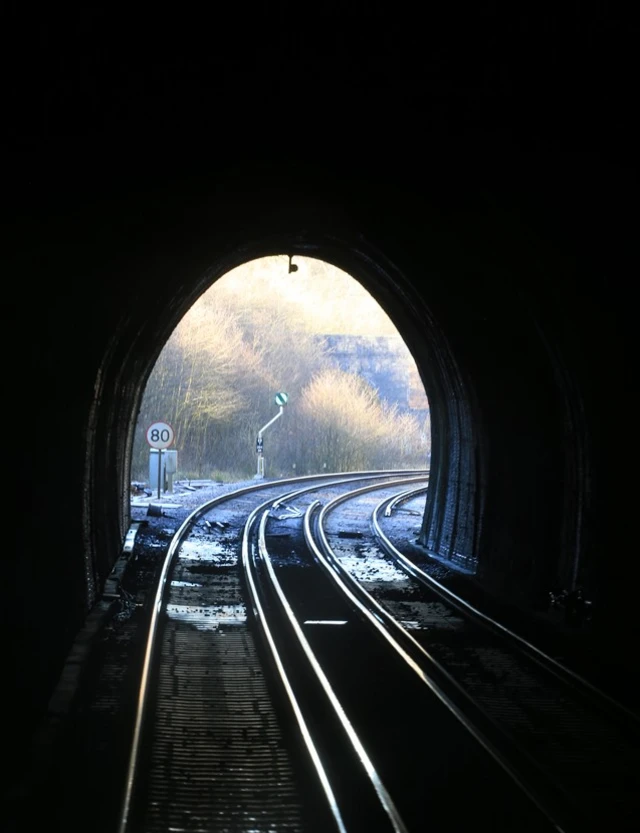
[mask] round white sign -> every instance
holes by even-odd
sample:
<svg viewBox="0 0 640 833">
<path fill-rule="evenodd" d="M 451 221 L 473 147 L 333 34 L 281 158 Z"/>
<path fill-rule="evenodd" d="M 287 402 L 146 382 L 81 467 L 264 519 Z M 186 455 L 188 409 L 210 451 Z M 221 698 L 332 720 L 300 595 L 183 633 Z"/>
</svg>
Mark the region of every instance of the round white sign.
<svg viewBox="0 0 640 833">
<path fill-rule="evenodd" d="M 156 422 L 149 426 L 146 432 L 146 438 L 148 443 L 152 448 L 159 449 L 166 449 L 174 442 L 174 433 L 173 429 L 168 423 L 162 422 Z"/>
</svg>

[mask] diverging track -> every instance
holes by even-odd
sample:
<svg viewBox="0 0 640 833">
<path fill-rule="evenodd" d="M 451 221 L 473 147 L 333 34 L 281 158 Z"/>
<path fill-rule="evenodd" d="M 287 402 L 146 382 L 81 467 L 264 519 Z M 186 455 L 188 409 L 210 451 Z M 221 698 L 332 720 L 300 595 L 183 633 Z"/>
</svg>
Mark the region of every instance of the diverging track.
<svg viewBox="0 0 640 833">
<path fill-rule="evenodd" d="M 425 552 L 414 546 L 404 553 L 393 544 L 394 526 L 388 518 L 404 504 L 420 514 L 422 487 L 373 503 L 369 522 L 360 501 L 353 511 L 354 495 L 339 496 L 319 510 L 315 519 L 317 557 L 333 580 L 350 588 L 370 617 L 374 615 L 398 652 L 404 654 L 415 672 L 460 719 L 559 828 L 567 830 L 605 827 L 614 814 L 618 830 L 636 830 L 640 781 L 640 724 L 638 718 L 561 664 L 450 592 L 428 574 L 434 565 Z M 354 557 L 354 547 L 340 535 L 347 523 L 359 537 L 358 549 L 366 554 L 365 559 Z"/>
<path fill-rule="evenodd" d="M 494 831 L 569 830 L 580 825 L 580 809 L 569 801 L 554 772 L 550 777 L 483 698 L 428 647 L 433 628 L 414 617 L 417 592 L 427 592 L 406 552 L 374 550 L 384 535 L 377 519 L 371 532 L 371 509 L 384 506 L 416 482 L 425 489 L 427 472 L 374 472 L 266 484 L 227 495 L 199 508 L 185 521 L 172 542 L 161 575 L 150 622 L 119 833 L 138 831 L 280 831 L 360 833 L 462 830 L 472 821 Z M 357 503 L 344 501 L 364 481 Z M 397 605 L 413 604 L 411 617 Z"/>
</svg>

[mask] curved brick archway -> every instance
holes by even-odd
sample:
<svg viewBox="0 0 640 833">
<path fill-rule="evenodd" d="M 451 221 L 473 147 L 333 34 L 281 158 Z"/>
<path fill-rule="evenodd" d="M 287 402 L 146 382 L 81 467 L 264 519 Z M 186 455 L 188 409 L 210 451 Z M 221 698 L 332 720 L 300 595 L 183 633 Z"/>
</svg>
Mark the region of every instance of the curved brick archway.
<svg viewBox="0 0 640 833">
<path fill-rule="evenodd" d="M 286 167 L 277 176 L 246 172 L 240 188 L 234 179 L 211 200 L 195 205 L 189 215 L 193 223 L 160 238 L 173 247 L 170 258 L 149 248 L 132 264 L 124 262 L 124 284 L 137 290 L 112 333 L 97 377 L 95 425 L 89 436 L 85 518 L 89 544 L 85 553 L 98 588 L 113 563 L 127 520 L 128 463 L 133 424 L 144 384 L 164 341 L 193 301 L 219 276 L 240 263 L 259 256 L 284 252 L 312 255 L 330 261 L 361 281 L 390 314 L 416 359 L 433 409 L 433 477 L 421 539 L 435 553 L 477 566 L 480 576 L 500 592 L 519 595 L 524 604 L 535 604 L 553 583 L 571 580 L 586 517 L 587 476 L 582 455 L 588 440 L 584 423 L 567 432 L 567 421 L 583 409 L 578 383 L 545 330 L 534 301 L 522 291 L 523 282 L 536 280 L 536 269 L 554 268 L 553 256 L 529 240 L 517 223 L 490 212 L 485 201 L 467 197 L 472 220 L 461 226 L 446 204 L 438 215 L 438 192 L 418 215 L 404 214 L 404 239 L 387 241 L 385 250 L 371 241 L 371 206 L 390 215 L 388 206 L 408 197 L 389 183 L 381 200 L 360 180 L 321 183 L 310 168 L 302 186 L 287 180 Z M 114 482 L 107 474 L 118 472 L 120 509 L 114 513 Z M 217 231 L 221 212 L 225 215 L 224 233 Z M 165 195 L 173 203 L 182 186 Z M 562 485 L 568 475 L 571 491 Z"/>
<path fill-rule="evenodd" d="M 99 375 L 100 385 L 96 400 L 108 404 L 90 437 L 93 452 L 88 455 L 85 520 L 88 531 L 114 523 L 115 515 L 103 515 L 101 508 L 110 504 L 108 491 L 114 487 L 104 473 L 116 470 L 123 476 L 122 493 L 124 497 L 117 533 L 105 540 L 121 541 L 128 518 L 128 450 L 144 383 L 163 344 L 164 334 L 171 332 L 195 297 L 229 269 L 254 258 L 283 252 L 318 257 L 339 267 L 358 279 L 385 307 L 394 318 L 405 341 L 411 346 L 427 391 L 457 390 L 459 395 L 453 410 L 451 400 L 441 397 L 436 399 L 433 429 L 438 447 L 435 471 L 442 469 L 436 478 L 437 486 L 428 497 L 428 521 L 425 526 L 424 539 L 433 551 L 446 557 L 456 554 L 463 564 L 476 564 L 480 537 L 475 521 L 477 506 L 468 496 L 476 492 L 476 456 L 473 449 L 479 444 L 474 422 L 469 415 L 471 393 L 465 385 L 444 334 L 433 321 L 425 300 L 406 277 L 358 233 L 342 238 L 319 231 L 299 230 L 294 225 L 292 232 L 264 236 L 212 255 L 213 266 L 201 276 L 195 271 L 189 284 L 185 279 L 175 288 L 170 280 L 163 282 L 173 293 L 152 318 L 142 305 L 135 316 L 128 312 L 126 325 L 120 330 L 112 353 L 106 356 Z M 87 550 L 87 573 L 93 576 L 92 587 L 99 588 L 113 564 L 115 553 L 110 548 L 101 546 L 102 538 L 89 532 L 92 544 Z M 146 349 L 140 347 L 141 327 L 156 328 L 160 335 L 153 337 L 145 330 Z M 122 399 L 107 395 L 110 390 L 122 391 Z M 120 445 L 109 443 L 112 436 L 120 436 Z M 123 422 L 122 415 L 129 413 L 131 418 L 127 424 Z M 461 440 L 452 443 L 449 439 L 453 433 Z M 463 487 L 460 471 L 465 471 Z"/>
</svg>

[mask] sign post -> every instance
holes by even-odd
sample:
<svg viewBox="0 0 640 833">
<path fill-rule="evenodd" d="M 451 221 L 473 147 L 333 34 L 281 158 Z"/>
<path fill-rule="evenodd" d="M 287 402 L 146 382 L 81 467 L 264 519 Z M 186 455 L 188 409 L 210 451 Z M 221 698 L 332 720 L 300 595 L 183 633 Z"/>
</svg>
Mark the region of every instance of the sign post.
<svg viewBox="0 0 640 833">
<path fill-rule="evenodd" d="M 161 496 L 162 472 L 163 471 L 162 462 L 163 457 L 162 452 L 170 446 L 174 440 L 174 432 L 172 427 L 166 422 L 154 422 L 147 428 L 146 435 L 147 442 L 151 448 L 158 450 L 158 500 Z"/>
<path fill-rule="evenodd" d="M 288 401 L 288 393 L 280 392 L 275 395 L 275 402 L 279 407 L 279 413 L 259 430 L 256 442 L 257 464 L 257 473 L 254 479 L 264 479 L 264 473 L 263 438 L 262 433 L 283 414 L 284 408 Z"/>
<path fill-rule="evenodd" d="M 257 470 L 256 479 L 264 477 L 264 468 L 263 445 L 263 438 L 259 432 L 256 442 L 257 466 Z"/>
</svg>

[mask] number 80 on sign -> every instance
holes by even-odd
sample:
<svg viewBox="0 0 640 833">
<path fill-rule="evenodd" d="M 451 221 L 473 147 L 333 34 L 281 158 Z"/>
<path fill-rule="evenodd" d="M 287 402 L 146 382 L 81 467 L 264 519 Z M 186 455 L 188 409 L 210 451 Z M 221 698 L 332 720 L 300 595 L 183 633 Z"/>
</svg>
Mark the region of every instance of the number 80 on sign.
<svg viewBox="0 0 640 833">
<path fill-rule="evenodd" d="M 155 422 L 148 427 L 146 433 L 146 440 L 150 447 L 157 449 L 166 449 L 174 442 L 174 433 L 173 429 L 168 423 L 162 422 Z"/>
</svg>

